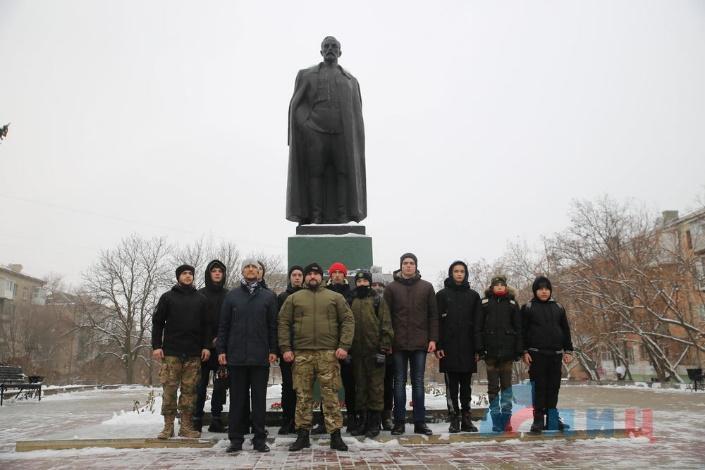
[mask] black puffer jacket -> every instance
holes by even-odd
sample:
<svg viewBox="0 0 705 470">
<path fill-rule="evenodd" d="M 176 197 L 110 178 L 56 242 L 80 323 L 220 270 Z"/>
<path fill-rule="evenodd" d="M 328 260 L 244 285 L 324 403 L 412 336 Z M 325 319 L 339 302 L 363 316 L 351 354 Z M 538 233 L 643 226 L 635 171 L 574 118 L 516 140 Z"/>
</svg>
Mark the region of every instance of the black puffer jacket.
<svg viewBox="0 0 705 470">
<path fill-rule="evenodd" d="M 456 372 L 471 373 L 476 372 L 475 354 L 477 349 L 475 343 L 475 327 L 480 308 L 480 297 L 478 293 L 469 287 L 467 266 L 462 262 L 454 262 L 449 269 L 449 276 L 444 283 L 445 287 L 436 294 L 440 324 L 440 335 L 437 350 L 443 350 L 445 357 L 439 360 L 439 371 L 444 372 Z M 461 284 L 456 284 L 452 278 L 452 268 L 457 265 L 463 265 L 465 269 L 465 278 Z"/>
<path fill-rule="evenodd" d="M 152 320 L 152 349 L 163 349 L 166 356 L 176 356 L 183 357 L 200 356 L 202 349 L 207 349 L 212 346 L 211 329 L 208 319 L 208 301 L 192 286 L 183 286 L 178 284 L 160 297 Z"/>
<path fill-rule="evenodd" d="M 217 337 L 219 324 L 219 317 L 223 301 L 228 292 L 225 287 L 227 278 L 226 275 L 227 274 L 225 265 L 218 260 L 214 260 L 207 264 L 205 272 L 205 286 L 197 291 L 205 296 L 208 302 L 208 311 L 209 323 L 211 326 L 211 342 Z M 220 283 L 214 283 L 211 278 L 210 271 L 215 266 L 220 267 L 223 272 L 223 277 Z M 215 344 L 212 342 L 209 348 L 215 350 Z"/>
<path fill-rule="evenodd" d="M 505 360 L 510 359 L 515 360 L 523 353 L 523 343 L 521 331 L 521 321 L 518 304 L 515 299 L 513 290 L 509 288 L 506 297 L 495 296 L 489 288 L 485 293 L 485 298 L 482 299 L 478 325 L 476 332 L 476 341 L 478 350 L 485 352 L 487 358 Z"/>
<path fill-rule="evenodd" d="M 342 295 L 350 305 L 352 301 L 352 290 L 346 279 L 345 282 L 340 284 L 335 284 L 329 281 L 326 285 L 326 288 Z"/>
<path fill-rule="evenodd" d="M 251 294 L 246 286 L 240 285 L 229 292 L 224 300 L 220 316 L 219 331 L 216 345 L 218 354 L 226 353 L 227 357 L 228 366 L 269 366 L 268 355 L 278 353 L 277 338 L 277 300 L 275 294 L 260 285 Z"/>
<path fill-rule="evenodd" d="M 534 298 L 522 307 L 521 313 L 524 348 L 528 350 L 537 350 L 543 352 L 573 351 L 570 328 L 567 320 L 567 316 L 564 308 L 552 298 L 545 302 Z"/>
</svg>

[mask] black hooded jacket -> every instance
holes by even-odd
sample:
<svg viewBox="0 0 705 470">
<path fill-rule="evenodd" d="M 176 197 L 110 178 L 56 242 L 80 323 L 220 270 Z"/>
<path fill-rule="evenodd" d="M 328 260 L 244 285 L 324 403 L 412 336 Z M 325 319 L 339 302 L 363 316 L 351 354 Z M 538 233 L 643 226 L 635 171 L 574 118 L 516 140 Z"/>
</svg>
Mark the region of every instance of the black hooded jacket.
<svg viewBox="0 0 705 470">
<path fill-rule="evenodd" d="M 192 286 L 184 286 L 177 284 L 160 297 L 153 317 L 152 334 L 152 349 L 163 349 L 166 356 L 174 356 L 185 357 L 200 356 L 202 349 L 212 348 L 211 326 L 208 321 L 208 300 Z"/>
<path fill-rule="evenodd" d="M 572 352 L 573 348 L 570 329 L 565 309 L 551 297 L 546 303 L 534 298 L 521 308 L 521 312 L 524 349 L 548 353 L 556 353 L 560 351 Z"/>
<path fill-rule="evenodd" d="M 218 333 L 219 317 L 223 301 L 228 292 L 225 287 L 227 279 L 227 274 L 225 265 L 218 260 L 214 260 L 207 264 L 205 272 L 205 287 L 201 288 L 198 292 L 205 296 L 208 301 L 208 311 L 207 311 L 209 322 L 211 326 L 211 342 L 209 349 L 214 350 L 215 346 L 212 341 L 217 337 Z M 223 277 L 220 283 L 214 283 L 211 278 L 210 271 L 215 266 L 219 266 L 223 272 Z"/>
<path fill-rule="evenodd" d="M 506 296 L 501 297 L 495 296 L 491 289 L 485 290 L 485 296 L 482 300 L 478 325 L 476 329 L 476 343 L 478 350 L 485 352 L 487 358 L 503 360 L 514 360 L 523 354 L 523 340 L 521 330 L 521 319 L 518 306 L 512 289 L 508 287 Z"/>
<path fill-rule="evenodd" d="M 437 349 L 442 351 L 446 354 L 439 362 L 440 372 L 476 372 L 475 354 L 477 349 L 475 343 L 475 329 L 480 311 L 480 295 L 469 286 L 468 279 L 468 272 L 467 265 L 460 261 L 455 261 L 449 268 L 449 276 L 444 283 L 445 287 L 436 294 L 438 312 L 440 319 L 439 338 Z M 461 284 L 456 284 L 452 278 L 452 268 L 457 265 L 465 266 L 465 278 Z"/>
</svg>

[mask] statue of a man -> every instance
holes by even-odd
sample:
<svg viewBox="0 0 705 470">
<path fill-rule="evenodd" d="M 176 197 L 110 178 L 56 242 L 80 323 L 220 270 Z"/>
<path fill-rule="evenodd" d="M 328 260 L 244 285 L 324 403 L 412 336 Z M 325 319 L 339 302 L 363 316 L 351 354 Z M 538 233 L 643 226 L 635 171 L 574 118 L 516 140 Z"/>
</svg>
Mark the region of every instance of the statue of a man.
<svg viewBox="0 0 705 470">
<path fill-rule="evenodd" d="M 289 110 L 289 159 L 286 218 L 301 224 L 332 224 L 362 221 L 366 216 L 366 185 L 364 147 L 364 128 L 361 107 L 361 96 L 358 81 L 337 63 L 341 53 L 340 42 L 335 38 L 330 36 L 323 39 L 320 52 L 324 61 L 312 67 L 298 71 Z"/>
</svg>

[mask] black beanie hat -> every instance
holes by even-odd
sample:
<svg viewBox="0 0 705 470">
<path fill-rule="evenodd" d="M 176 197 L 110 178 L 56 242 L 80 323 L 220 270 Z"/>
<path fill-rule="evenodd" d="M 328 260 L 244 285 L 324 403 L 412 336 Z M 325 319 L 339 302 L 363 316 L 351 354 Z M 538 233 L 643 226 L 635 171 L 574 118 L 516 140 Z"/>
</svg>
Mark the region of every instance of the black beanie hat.
<svg viewBox="0 0 705 470">
<path fill-rule="evenodd" d="M 538 276 L 534 281 L 532 287 L 532 291 L 535 297 L 538 289 L 542 288 L 546 288 L 552 291 L 552 286 L 550 281 L 547 277 L 543 276 Z"/>
<path fill-rule="evenodd" d="M 181 273 L 185 271 L 190 271 L 194 276 L 195 274 L 195 269 L 192 265 L 184 264 L 176 268 L 176 274 L 177 282 Z"/>
<path fill-rule="evenodd" d="M 415 254 L 414 254 L 410 252 L 403 254 L 400 258 L 400 267 L 404 260 L 404 259 L 409 258 L 413 259 L 418 268 L 418 260 Z"/>
<path fill-rule="evenodd" d="M 288 278 L 290 278 L 293 271 L 297 270 L 302 272 L 302 273 L 304 272 L 304 268 L 298 265 L 294 265 L 290 267 L 288 271 Z"/>
<path fill-rule="evenodd" d="M 507 285 L 507 277 L 504 275 L 495 275 L 491 280 L 490 287 L 492 287 L 496 285 L 501 283 L 502 284 Z"/>
<path fill-rule="evenodd" d="M 313 272 L 317 273 L 323 276 L 323 270 L 319 264 L 314 262 L 315 263 L 311 263 L 305 267 L 303 271 L 305 277 L 309 273 Z"/>
<path fill-rule="evenodd" d="M 370 271 L 366 270 L 361 270 L 356 273 L 355 278 L 355 282 L 359 279 L 367 279 L 371 286 L 372 282 L 372 275 Z"/>
</svg>

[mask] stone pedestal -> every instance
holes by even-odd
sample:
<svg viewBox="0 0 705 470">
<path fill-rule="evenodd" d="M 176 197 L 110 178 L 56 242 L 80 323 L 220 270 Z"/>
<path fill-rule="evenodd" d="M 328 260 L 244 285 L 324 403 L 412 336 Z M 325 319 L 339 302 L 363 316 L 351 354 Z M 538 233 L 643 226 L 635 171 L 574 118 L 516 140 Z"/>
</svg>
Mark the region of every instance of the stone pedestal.
<svg viewBox="0 0 705 470">
<path fill-rule="evenodd" d="M 318 262 L 325 271 L 334 262 L 341 262 L 345 264 L 349 271 L 363 269 L 370 269 L 373 263 L 372 248 L 372 238 L 366 235 L 364 226 L 357 225 L 353 226 L 345 225 L 312 225 L 310 226 L 297 226 L 297 235 L 288 238 L 288 266 L 299 265 L 303 267 L 312 262 Z"/>
</svg>

